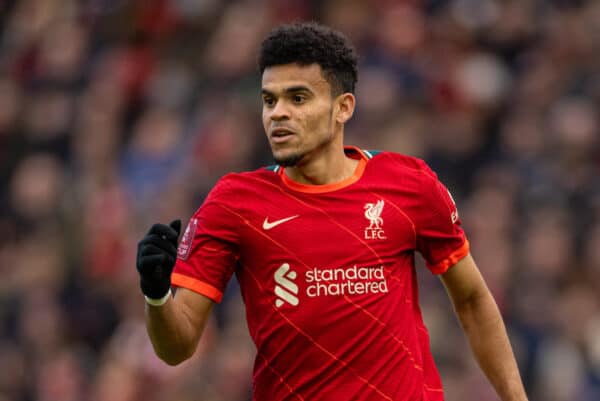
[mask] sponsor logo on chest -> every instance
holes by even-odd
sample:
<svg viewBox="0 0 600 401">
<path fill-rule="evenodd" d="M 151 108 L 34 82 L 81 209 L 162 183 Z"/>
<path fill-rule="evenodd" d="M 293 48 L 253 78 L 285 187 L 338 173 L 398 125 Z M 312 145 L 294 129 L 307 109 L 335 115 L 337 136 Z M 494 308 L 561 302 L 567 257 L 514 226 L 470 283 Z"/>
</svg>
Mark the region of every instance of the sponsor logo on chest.
<svg viewBox="0 0 600 401">
<path fill-rule="evenodd" d="M 294 306 L 299 305 L 299 294 L 303 294 L 309 298 L 362 295 L 367 294 L 388 293 L 388 286 L 383 265 L 375 266 L 354 266 L 334 268 L 313 268 L 305 272 L 303 276 L 298 277 L 297 273 L 291 267 L 289 263 L 282 263 L 273 274 L 275 283 L 274 292 L 276 296 L 275 305 L 278 309 L 286 304 Z"/>
<path fill-rule="evenodd" d="M 274 279 L 276 283 L 275 288 L 275 293 L 277 297 L 275 304 L 279 309 L 284 303 L 284 301 L 294 306 L 298 305 L 299 299 L 298 301 L 297 295 L 299 290 L 297 285 L 294 281 L 296 278 L 296 272 L 290 270 L 290 266 L 288 263 L 284 263 L 274 272 Z"/>
</svg>

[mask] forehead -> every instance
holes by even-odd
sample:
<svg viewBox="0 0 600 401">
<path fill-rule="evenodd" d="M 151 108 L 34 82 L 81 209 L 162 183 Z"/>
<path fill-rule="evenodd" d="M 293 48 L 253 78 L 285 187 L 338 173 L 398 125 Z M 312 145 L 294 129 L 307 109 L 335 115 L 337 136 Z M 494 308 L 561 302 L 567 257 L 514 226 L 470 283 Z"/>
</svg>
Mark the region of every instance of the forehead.
<svg viewBox="0 0 600 401">
<path fill-rule="evenodd" d="M 262 76 L 262 88 L 271 92 L 276 92 L 285 90 L 294 87 L 305 87 L 315 92 L 330 91 L 330 84 L 325 78 L 322 69 L 318 64 L 302 65 L 295 64 L 288 64 L 272 66 L 265 69 Z"/>
</svg>

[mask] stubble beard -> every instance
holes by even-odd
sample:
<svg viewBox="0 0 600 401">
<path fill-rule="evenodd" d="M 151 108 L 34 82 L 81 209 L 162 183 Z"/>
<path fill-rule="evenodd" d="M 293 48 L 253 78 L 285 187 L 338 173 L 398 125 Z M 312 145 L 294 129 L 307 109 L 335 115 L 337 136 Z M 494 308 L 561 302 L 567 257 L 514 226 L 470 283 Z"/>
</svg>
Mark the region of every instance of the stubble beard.
<svg viewBox="0 0 600 401">
<path fill-rule="evenodd" d="M 273 154 L 274 161 L 278 164 L 283 167 L 293 167 L 297 165 L 302 159 L 304 156 L 304 154 L 297 153 L 285 157 L 281 157 L 279 158 L 274 155 Z"/>
<path fill-rule="evenodd" d="M 279 165 L 283 167 L 296 167 L 309 152 L 309 151 L 303 152 L 299 151 L 295 153 L 284 157 L 277 157 L 273 152 L 273 158 L 275 162 Z M 333 104 L 330 104 L 329 113 L 328 111 L 329 116 L 329 120 L 328 125 L 331 126 L 333 115 L 332 117 Z M 316 148 L 326 145 L 329 141 L 328 139 L 324 139 Z"/>
</svg>

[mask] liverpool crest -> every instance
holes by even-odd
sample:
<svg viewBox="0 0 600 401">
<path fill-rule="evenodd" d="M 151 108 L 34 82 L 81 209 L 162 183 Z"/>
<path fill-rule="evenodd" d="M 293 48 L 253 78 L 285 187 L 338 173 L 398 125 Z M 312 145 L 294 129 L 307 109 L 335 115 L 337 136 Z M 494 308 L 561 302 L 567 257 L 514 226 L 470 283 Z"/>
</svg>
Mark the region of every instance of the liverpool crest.
<svg viewBox="0 0 600 401">
<path fill-rule="evenodd" d="M 366 203 L 364 206 L 365 212 L 364 214 L 365 218 L 369 220 L 369 225 L 365 228 L 364 233 L 364 239 L 386 239 L 385 233 L 382 227 L 383 225 L 383 219 L 381 216 L 383 210 L 384 204 L 384 200 L 378 200 L 377 203 Z"/>
</svg>

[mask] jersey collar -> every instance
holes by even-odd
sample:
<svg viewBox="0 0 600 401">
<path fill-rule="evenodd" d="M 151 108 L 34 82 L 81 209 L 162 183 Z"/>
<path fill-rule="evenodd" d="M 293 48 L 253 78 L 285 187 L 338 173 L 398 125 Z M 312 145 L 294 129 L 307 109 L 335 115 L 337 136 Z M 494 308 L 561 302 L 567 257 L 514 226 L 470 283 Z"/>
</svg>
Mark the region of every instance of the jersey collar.
<svg viewBox="0 0 600 401">
<path fill-rule="evenodd" d="M 285 173 L 285 169 L 280 166 L 277 167 L 277 172 L 286 186 L 296 191 L 308 193 L 322 193 L 335 191 L 346 187 L 353 184 L 361 178 L 369 158 L 361 149 L 353 146 L 345 146 L 344 149 L 346 155 L 351 158 L 358 160 L 359 162 L 353 174 L 349 177 L 338 182 L 320 185 L 314 185 L 299 183 L 288 177 Z"/>
</svg>

